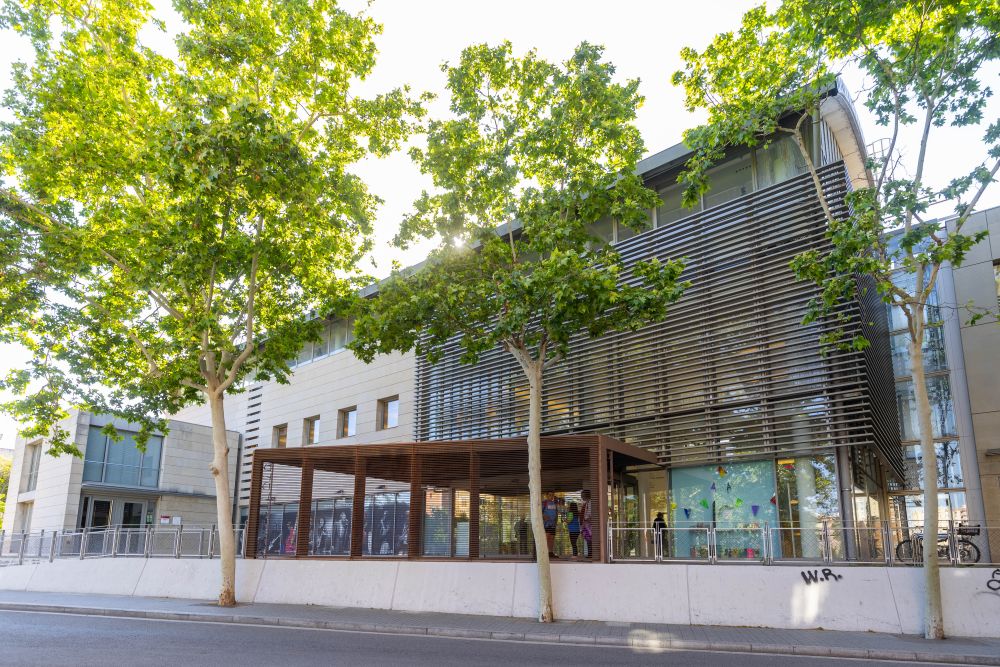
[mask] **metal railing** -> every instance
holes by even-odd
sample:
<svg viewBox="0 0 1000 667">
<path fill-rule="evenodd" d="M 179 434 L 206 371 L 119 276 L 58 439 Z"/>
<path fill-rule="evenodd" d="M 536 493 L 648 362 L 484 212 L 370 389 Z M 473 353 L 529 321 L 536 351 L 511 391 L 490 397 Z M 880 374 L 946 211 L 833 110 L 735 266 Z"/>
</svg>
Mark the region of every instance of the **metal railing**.
<svg viewBox="0 0 1000 667">
<path fill-rule="evenodd" d="M 218 556 L 220 535 L 217 526 L 149 526 L 145 527 L 113 527 L 100 529 L 11 532 L 0 531 L 0 566 L 60 558 L 157 557 L 190 558 L 214 558 Z M 237 528 L 235 532 L 237 558 L 242 558 L 245 548 L 245 529 Z"/>
<path fill-rule="evenodd" d="M 842 526 L 836 523 L 826 522 L 809 528 L 724 526 L 656 527 L 649 525 L 611 525 L 608 532 L 609 555 L 612 562 L 673 562 L 787 564 L 850 564 L 918 566 L 923 562 L 924 537 L 922 527 L 892 528 L 886 523 L 873 526 Z M 973 526 L 949 524 L 938 528 L 936 548 L 942 566 L 1000 565 L 1000 527 Z"/>
</svg>

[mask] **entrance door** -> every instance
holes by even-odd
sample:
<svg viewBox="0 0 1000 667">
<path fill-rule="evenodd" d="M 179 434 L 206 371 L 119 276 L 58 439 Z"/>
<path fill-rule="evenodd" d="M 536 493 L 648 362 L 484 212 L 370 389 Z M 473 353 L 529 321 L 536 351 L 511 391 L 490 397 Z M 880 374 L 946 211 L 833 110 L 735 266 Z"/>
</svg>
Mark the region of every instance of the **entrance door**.
<svg viewBox="0 0 1000 667">
<path fill-rule="evenodd" d="M 83 527 L 98 530 L 110 526 L 112 518 L 112 501 L 108 499 L 89 498 L 90 504 L 90 510 L 87 514 L 87 524 Z"/>
<path fill-rule="evenodd" d="M 122 501 L 122 513 L 120 521 L 120 525 L 125 528 L 137 528 L 142 526 L 145 513 L 145 502 L 137 501 Z"/>
</svg>

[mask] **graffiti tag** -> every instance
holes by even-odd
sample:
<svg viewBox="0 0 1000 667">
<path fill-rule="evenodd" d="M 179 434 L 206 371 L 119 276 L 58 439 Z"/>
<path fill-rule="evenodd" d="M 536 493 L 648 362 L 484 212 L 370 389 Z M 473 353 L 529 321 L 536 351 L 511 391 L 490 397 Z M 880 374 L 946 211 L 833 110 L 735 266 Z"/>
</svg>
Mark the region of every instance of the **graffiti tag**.
<svg viewBox="0 0 1000 667">
<path fill-rule="evenodd" d="M 1000 569 L 996 569 L 992 572 L 991 579 L 987 581 L 987 588 L 993 591 L 1000 591 Z"/>
<path fill-rule="evenodd" d="M 824 568 L 821 570 L 804 570 L 800 572 L 801 575 L 806 584 L 810 584 L 828 581 L 840 581 L 844 576 L 836 574 L 829 568 Z M 1000 580 L 996 583 L 1000 584 Z"/>
</svg>

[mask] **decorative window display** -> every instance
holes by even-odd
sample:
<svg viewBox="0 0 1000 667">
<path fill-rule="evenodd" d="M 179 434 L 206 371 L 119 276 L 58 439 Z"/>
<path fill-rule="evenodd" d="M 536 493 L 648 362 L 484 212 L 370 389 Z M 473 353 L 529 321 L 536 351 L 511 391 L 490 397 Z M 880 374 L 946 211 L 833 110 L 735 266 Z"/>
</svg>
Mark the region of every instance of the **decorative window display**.
<svg viewBox="0 0 1000 667">
<path fill-rule="evenodd" d="M 777 525 L 774 467 L 772 460 L 674 469 L 671 474 L 672 510 L 673 526 L 686 530 L 678 530 L 667 543 L 670 558 L 705 558 L 708 554 L 708 529 L 715 528 L 717 532 L 717 558 L 722 559 L 756 559 L 762 557 L 761 530 L 764 524 Z"/>
</svg>

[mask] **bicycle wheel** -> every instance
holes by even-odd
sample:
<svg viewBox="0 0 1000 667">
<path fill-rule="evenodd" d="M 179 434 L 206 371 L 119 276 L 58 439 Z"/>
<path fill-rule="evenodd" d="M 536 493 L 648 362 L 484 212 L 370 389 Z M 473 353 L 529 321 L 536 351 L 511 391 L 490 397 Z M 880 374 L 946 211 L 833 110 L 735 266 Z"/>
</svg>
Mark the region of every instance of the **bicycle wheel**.
<svg viewBox="0 0 1000 667">
<path fill-rule="evenodd" d="M 958 547 L 960 562 L 965 563 L 977 563 L 980 559 L 980 550 L 975 544 L 967 540 L 959 540 Z"/>
<path fill-rule="evenodd" d="M 899 543 L 896 548 L 896 554 L 897 560 L 904 562 L 912 562 L 914 559 L 914 548 L 912 540 L 908 539 Z"/>
</svg>

